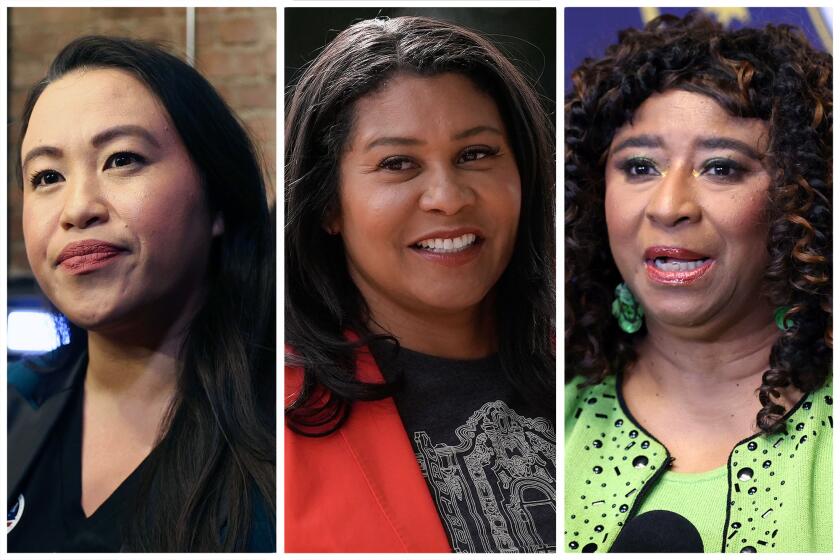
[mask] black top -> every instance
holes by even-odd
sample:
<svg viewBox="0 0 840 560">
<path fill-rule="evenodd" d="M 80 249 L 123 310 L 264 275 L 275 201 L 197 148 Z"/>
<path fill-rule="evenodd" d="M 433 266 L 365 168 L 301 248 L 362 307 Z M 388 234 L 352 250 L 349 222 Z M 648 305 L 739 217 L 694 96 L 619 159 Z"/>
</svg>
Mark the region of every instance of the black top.
<svg viewBox="0 0 840 560">
<path fill-rule="evenodd" d="M 395 403 L 414 449 L 454 552 L 556 552 L 556 436 L 552 418 L 543 418 L 521 398 L 504 375 L 498 356 L 475 360 L 453 360 L 431 356 L 404 349 L 395 354 L 393 345 L 387 342 L 374 342 L 371 350 L 386 380 L 399 382 Z"/>
<path fill-rule="evenodd" d="M 10 506 L 7 526 L 14 525 L 8 536 L 8 552 L 118 552 L 122 545 L 122 526 L 138 487 L 140 475 L 146 460 L 127 478 L 88 519 L 81 508 L 81 459 L 83 387 L 79 385 L 74 388 L 66 409 L 46 441 L 28 476 L 21 485 L 21 493 Z"/>
<path fill-rule="evenodd" d="M 9 551 L 14 552 L 34 549 L 47 551 L 100 550 L 95 547 L 105 541 L 110 551 L 120 546 L 120 525 L 134 509 L 134 497 L 145 470 L 151 469 L 154 451 L 89 519 L 84 518 L 81 508 L 81 447 L 82 391 L 87 363 L 87 352 L 76 353 L 75 349 L 65 346 L 45 355 L 9 364 L 7 372 L 8 389 L 7 394 L 8 435 L 7 444 L 7 525 Z M 254 487 L 251 528 L 245 550 L 249 552 L 274 552 L 276 548 L 274 512 Z M 101 529 L 100 522 L 113 528 L 108 537 Z M 36 536 L 17 536 L 19 529 L 21 534 L 28 531 L 38 532 Z M 222 539 L 228 519 L 218 528 Z M 136 494 L 139 500 L 152 500 L 151 496 Z M 34 512 L 40 517 L 36 520 L 27 520 Z M 33 529 L 25 529 L 29 523 L 36 523 Z M 67 468 L 55 466 L 62 460 Z M 69 425 L 72 418 L 76 420 L 75 428 Z M 96 537 L 97 543 L 85 540 Z M 67 538 L 58 538 L 58 531 Z"/>
</svg>

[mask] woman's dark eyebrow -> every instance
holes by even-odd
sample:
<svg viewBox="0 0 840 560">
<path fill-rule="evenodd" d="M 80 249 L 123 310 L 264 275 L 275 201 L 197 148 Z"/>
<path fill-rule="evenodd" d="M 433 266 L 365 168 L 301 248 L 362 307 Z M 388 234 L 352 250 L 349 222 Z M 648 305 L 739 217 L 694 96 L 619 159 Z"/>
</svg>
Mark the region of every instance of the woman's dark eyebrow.
<svg viewBox="0 0 840 560">
<path fill-rule="evenodd" d="M 156 148 L 160 149 L 160 144 L 154 136 L 146 129 L 140 126 L 134 125 L 120 125 L 105 130 L 95 135 L 91 140 L 92 147 L 99 147 L 121 136 L 135 136 L 141 138 Z M 47 156 L 58 158 L 63 157 L 63 151 L 59 148 L 51 146 L 39 146 L 30 150 L 23 159 L 21 167 L 25 168 L 28 162 L 36 157 Z"/>
<path fill-rule="evenodd" d="M 696 147 L 707 149 L 729 149 L 737 151 L 748 157 L 760 162 L 763 158 L 757 151 L 744 142 L 734 139 L 726 137 L 707 137 L 698 139 L 695 143 Z"/>
<path fill-rule="evenodd" d="M 458 133 L 452 136 L 452 140 L 459 140 L 485 132 L 489 132 L 494 133 L 500 135 L 504 134 L 498 129 L 492 126 L 486 125 L 480 125 Z"/>
<path fill-rule="evenodd" d="M 760 161 L 763 157 L 755 150 L 746 143 L 729 137 L 703 137 L 694 142 L 695 148 L 710 149 L 731 149 L 740 152 L 746 156 L 755 160 Z M 626 148 L 660 148 L 664 146 L 664 142 L 662 137 L 653 135 L 640 135 L 631 137 L 623 141 L 615 147 L 612 151 L 612 154 Z"/>
<path fill-rule="evenodd" d="M 373 140 L 365 146 L 365 150 L 369 150 L 374 147 L 384 145 L 395 145 L 399 146 L 412 145 L 422 145 L 427 142 L 416 138 L 408 137 L 381 137 Z M 455 134 L 451 138 L 454 140 L 459 140 L 485 132 L 490 132 L 500 135 L 504 135 L 500 130 L 494 127 L 486 125 L 480 125 Z"/>
<path fill-rule="evenodd" d="M 627 148 L 659 148 L 663 146 L 664 142 L 661 136 L 649 135 L 639 135 L 628 138 L 612 149 L 612 154 Z"/>
<path fill-rule="evenodd" d="M 380 137 L 371 141 L 365 146 L 365 150 L 369 150 L 374 147 L 384 145 L 394 145 L 398 146 L 413 145 L 418 145 L 425 144 L 425 142 L 415 138 L 405 137 Z"/>
<path fill-rule="evenodd" d="M 160 144 L 151 132 L 141 126 L 133 125 L 119 125 L 98 133 L 91 140 L 92 147 L 99 147 L 121 136 L 134 136 L 139 137 L 156 148 L 160 148 Z"/>
<path fill-rule="evenodd" d="M 39 146 L 28 151 L 22 162 L 22 168 L 25 168 L 29 161 L 37 157 L 44 156 L 48 156 L 60 159 L 63 155 L 63 151 L 57 147 L 47 146 Z"/>
</svg>

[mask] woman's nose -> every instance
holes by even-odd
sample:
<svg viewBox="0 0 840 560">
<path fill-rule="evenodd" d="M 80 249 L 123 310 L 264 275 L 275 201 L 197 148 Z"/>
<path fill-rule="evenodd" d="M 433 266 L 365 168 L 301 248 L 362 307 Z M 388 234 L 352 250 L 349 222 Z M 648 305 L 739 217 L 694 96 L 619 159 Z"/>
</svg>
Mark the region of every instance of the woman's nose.
<svg viewBox="0 0 840 560">
<path fill-rule="evenodd" d="M 684 222 L 689 223 L 699 221 L 701 214 L 701 209 L 695 198 L 696 192 L 693 184 L 695 179 L 692 170 L 672 169 L 654 188 L 646 210 L 646 215 L 651 221 L 666 227 L 673 227 Z"/>
<path fill-rule="evenodd" d="M 427 181 L 420 199 L 420 208 L 425 211 L 436 212 L 446 215 L 454 215 L 460 212 L 463 208 L 474 204 L 476 200 L 476 194 L 472 187 L 467 183 L 466 178 L 460 175 L 457 170 L 442 169 L 436 172 L 428 174 Z"/>
<path fill-rule="evenodd" d="M 60 218 L 61 227 L 67 231 L 74 228 L 84 229 L 100 223 L 107 222 L 109 215 L 108 207 L 104 199 L 102 189 L 95 176 L 83 176 L 73 180 L 67 180 L 63 188 L 64 194 L 64 202 Z"/>
</svg>

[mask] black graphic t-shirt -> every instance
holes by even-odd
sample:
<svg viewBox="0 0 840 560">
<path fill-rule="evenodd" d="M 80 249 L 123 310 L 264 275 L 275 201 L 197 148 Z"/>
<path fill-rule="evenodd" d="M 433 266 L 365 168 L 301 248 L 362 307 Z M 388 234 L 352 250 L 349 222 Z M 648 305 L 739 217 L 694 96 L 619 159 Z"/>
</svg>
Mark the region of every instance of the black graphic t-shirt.
<svg viewBox="0 0 840 560">
<path fill-rule="evenodd" d="M 396 406 L 413 445 L 422 472 L 426 480 L 454 552 L 556 552 L 556 437 L 553 419 L 541 417 L 519 397 L 513 387 L 504 377 L 498 356 L 475 360 L 453 360 L 426 355 L 402 348 L 394 353 L 395 345 L 387 342 L 376 342 L 370 348 L 386 379 L 393 380 L 401 376 L 401 386 L 395 397 Z"/>
</svg>

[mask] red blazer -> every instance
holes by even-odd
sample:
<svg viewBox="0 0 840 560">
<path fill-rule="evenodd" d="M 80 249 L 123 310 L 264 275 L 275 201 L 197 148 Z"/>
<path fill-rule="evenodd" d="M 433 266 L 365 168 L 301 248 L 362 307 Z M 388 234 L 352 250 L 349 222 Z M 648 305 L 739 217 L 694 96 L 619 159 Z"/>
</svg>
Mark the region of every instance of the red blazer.
<svg viewBox="0 0 840 560">
<path fill-rule="evenodd" d="M 337 432 L 325 437 L 316 438 L 301 436 L 285 428 L 285 552 L 452 552 L 447 537 L 393 400 L 389 398 L 379 401 L 354 403 L 349 419 Z M 380 382 L 384 379 L 369 352 L 360 352 L 357 364 L 358 379 L 369 382 Z M 286 367 L 286 404 L 293 401 L 302 379 L 301 368 Z"/>
</svg>

